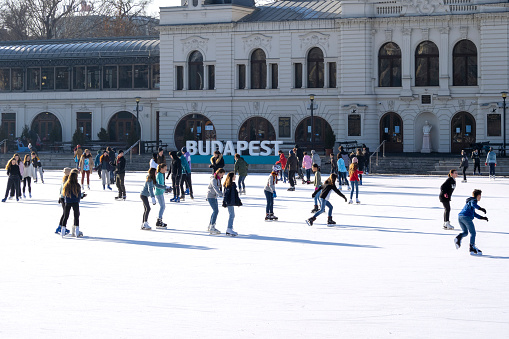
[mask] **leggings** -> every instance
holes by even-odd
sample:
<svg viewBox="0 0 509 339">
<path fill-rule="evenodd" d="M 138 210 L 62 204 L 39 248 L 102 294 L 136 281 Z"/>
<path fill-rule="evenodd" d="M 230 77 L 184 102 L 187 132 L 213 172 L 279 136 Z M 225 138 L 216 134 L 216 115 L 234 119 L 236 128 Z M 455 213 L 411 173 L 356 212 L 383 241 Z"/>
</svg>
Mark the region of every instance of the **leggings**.
<svg viewBox="0 0 509 339">
<path fill-rule="evenodd" d="M 31 177 L 26 177 L 24 178 L 23 179 L 23 194 L 25 194 L 25 190 L 28 182 L 28 190 L 31 195 Z"/>
<path fill-rule="evenodd" d="M 62 207 L 62 215 L 60 219 L 59 224 L 60 226 L 63 225 L 65 214 L 65 202 L 64 198 L 61 198 L 60 201 L 60 203 Z"/>
<path fill-rule="evenodd" d="M 69 217 L 71 208 L 73 209 L 74 217 L 74 226 L 79 226 L 79 218 L 80 214 L 79 207 L 79 202 L 75 202 L 77 203 L 65 203 L 64 219 L 63 220 L 62 226 L 66 226 L 67 225 L 67 221 Z"/>
<path fill-rule="evenodd" d="M 448 222 L 449 221 L 450 211 L 451 211 L 450 202 L 449 200 L 443 200 L 442 203 L 444 207 L 444 222 Z"/>
<path fill-rule="evenodd" d="M 143 195 L 140 195 L 140 197 L 142 201 L 144 206 L 143 221 L 143 222 L 147 222 L 148 221 L 148 217 L 151 209 L 149 202 L 148 197 Z"/>
<path fill-rule="evenodd" d="M 480 163 L 480 161 L 475 161 L 474 164 L 474 168 L 473 172 L 474 176 L 477 168 L 479 175 L 481 174 Z"/>
<path fill-rule="evenodd" d="M 20 178 L 17 176 L 9 176 L 6 189 L 5 198 L 7 198 L 11 189 L 16 194 L 16 198 L 19 198 L 21 192 L 20 191 Z"/>
<path fill-rule="evenodd" d="M 185 198 L 185 192 L 184 185 L 186 181 L 187 175 L 186 173 L 182 173 L 182 174 L 180 178 L 180 190 L 181 198 Z"/>
<path fill-rule="evenodd" d="M 176 174 L 172 174 L 171 176 L 172 178 L 172 182 L 174 197 L 180 197 L 180 184 L 181 186 L 180 180 L 181 176 Z"/>
<path fill-rule="evenodd" d="M 466 182 L 467 179 L 466 176 L 466 172 L 468 168 L 469 167 L 463 167 L 462 170 L 463 174 L 463 178 Z"/>
<path fill-rule="evenodd" d="M 86 174 L 87 180 L 87 185 L 90 185 L 90 170 L 87 171 L 83 170 L 81 172 L 82 176 L 81 181 L 81 185 L 85 184 L 84 183 L 84 179 Z"/>
</svg>

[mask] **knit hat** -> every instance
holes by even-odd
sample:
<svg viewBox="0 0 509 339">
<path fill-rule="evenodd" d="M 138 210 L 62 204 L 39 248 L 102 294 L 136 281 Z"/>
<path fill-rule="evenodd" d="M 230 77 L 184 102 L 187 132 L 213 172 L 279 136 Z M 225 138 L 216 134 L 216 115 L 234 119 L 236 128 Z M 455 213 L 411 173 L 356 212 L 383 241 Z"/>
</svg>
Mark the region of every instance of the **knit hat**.
<svg viewBox="0 0 509 339">
<path fill-rule="evenodd" d="M 71 168 L 67 167 L 63 169 L 63 172 L 65 176 L 68 176 L 70 174 L 71 170 Z"/>
<path fill-rule="evenodd" d="M 158 150 L 158 152 L 164 151 L 165 150 L 161 147 L 159 147 Z"/>
<path fill-rule="evenodd" d="M 125 152 L 123 150 L 119 150 L 118 153 L 118 154 L 123 153 Z"/>
<path fill-rule="evenodd" d="M 358 158 L 357 157 L 353 157 L 352 159 L 352 163 L 358 163 Z"/>
<path fill-rule="evenodd" d="M 183 147 L 182 147 L 181 151 L 182 153 L 186 153 L 187 152 L 187 148 L 185 146 Z"/>
<path fill-rule="evenodd" d="M 291 149 L 289 152 L 290 155 L 293 155 L 294 153 L 293 149 L 292 151 Z"/>
</svg>

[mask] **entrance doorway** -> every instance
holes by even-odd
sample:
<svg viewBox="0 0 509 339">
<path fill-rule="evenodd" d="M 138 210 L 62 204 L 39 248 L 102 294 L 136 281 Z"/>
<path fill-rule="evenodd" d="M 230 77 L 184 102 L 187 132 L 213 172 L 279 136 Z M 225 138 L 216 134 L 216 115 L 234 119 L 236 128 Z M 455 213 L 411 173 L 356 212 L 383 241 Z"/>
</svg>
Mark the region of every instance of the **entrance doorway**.
<svg viewBox="0 0 509 339">
<path fill-rule="evenodd" d="M 391 153 L 399 153 L 403 152 L 403 126 L 401 117 L 397 113 L 389 112 L 382 117 L 380 121 L 380 143 L 385 140 L 385 146 L 386 152 Z"/>
<path fill-rule="evenodd" d="M 466 112 L 459 112 L 452 117 L 451 124 L 451 153 L 460 153 L 462 149 L 469 148 L 471 147 L 471 144 L 475 143 L 476 139 L 476 123 L 474 117 L 470 113 Z"/>
<path fill-rule="evenodd" d="M 121 142 L 127 142 L 130 134 L 136 134 L 136 116 L 128 111 L 122 111 L 115 114 L 110 120 L 108 126 L 108 132 L 110 137 L 110 141 Z M 141 128 L 138 122 L 137 130 L 141 132 Z"/>
<path fill-rule="evenodd" d="M 325 134 L 333 133 L 332 128 L 328 122 L 323 118 L 314 116 L 313 146 L 316 151 L 322 153 L 325 149 Z M 295 131 L 295 141 L 299 146 L 303 150 L 311 151 L 311 140 L 312 136 L 311 129 L 312 129 L 311 122 L 311 117 L 307 117 L 299 123 Z"/>
<path fill-rule="evenodd" d="M 201 114 L 188 114 L 179 121 L 175 130 L 174 138 L 175 144 L 178 150 L 179 150 L 186 145 L 186 141 L 190 140 L 199 141 L 207 141 L 205 140 L 216 141 L 216 131 L 214 126 L 212 122 L 205 116 Z"/>
</svg>

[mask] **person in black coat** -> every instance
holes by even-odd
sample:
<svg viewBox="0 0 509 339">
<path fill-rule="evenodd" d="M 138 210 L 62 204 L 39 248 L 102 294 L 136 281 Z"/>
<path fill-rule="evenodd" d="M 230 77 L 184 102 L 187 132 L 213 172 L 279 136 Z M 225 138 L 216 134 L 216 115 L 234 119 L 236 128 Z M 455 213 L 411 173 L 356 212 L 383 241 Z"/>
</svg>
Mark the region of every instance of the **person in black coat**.
<svg viewBox="0 0 509 339">
<path fill-rule="evenodd" d="M 297 145 L 294 146 L 294 151 L 298 161 L 298 167 L 297 171 L 299 176 L 299 179 L 303 180 L 304 176 L 302 169 L 302 164 L 304 156 L 304 151 Z"/>
<path fill-rule="evenodd" d="M 118 196 L 114 200 L 126 200 L 125 177 L 125 172 L 126 162 L 123 150 L 119 150 L 118 155 L 115 161 L 110 163 L 115 169 L 116 185 L 118 189 Z"/>
<path fill-rule="evenodd" d="M 242 202 L 241 202 L 235 182 L 235 172 L 229 172 L 224 183 L 223 203 L 222 204 L 223 207 L 228 208 L 229 215 L 228 226 L 226 231 L 226 235 L 233 236 L 237 236 L 237 232 L 233 231 L 233 222 L 235 217 L 234 206 L 242 206 Z"/>
<path fill-rule="evenodd" d="M 225 164 L 222 154 L 217 150 L 215 150 L 213 158 L 212 156 L 210 160 L 211 164 L 210 163 L 209 168 L 212 168 L 213 173 L 216 173 L 217 170 L 221 168 L 224 168 Z"/>
<path fill-rule="evenodd" d="M 439 199 L 442 203 L 444 207 L 444 222 L 443 227 L 444 229 L 453 230 L 454 228 L 450 223 L 449 219 L 451 207 L 450 209 L 450 203 L 451 197 L 456 186 L 456 178 L 458 174 L 456 170 L 452 168 L 448 175 L 448 179 L 441 185 Z"/>
<path fill-rule="evenodd" d="M 22 176 L 20 170 L 20 166 L 19 168 L 18 162 L 14 156 L 9 161 L 6 166 L 7 174 L 9 178 L 8 179 L 5 197 L 2 202 L 6 201 L 8 196 L 11 189 L 15 192 L 16 199 L 18 202 L 21 194 L 20 189 L 20 184 Z"/>
<path fill-rule="evenodd" d="M 312 226 L 317 217 L 325 211 L 326 205 L 329 209 L 328 214 L 328 227 L 337 223 L 332 219 L 332 214 L 333 206 L 329 201 L 330 195 L 333 191 L 341 197 L 347 202 L 347 199 L 336 186 L 335 183 L 337 178 L 337 174 L 331 174 L 327 180 L 313 192 L 312 197 L 316 197 L 316 194 L 320 194 L 321 205 L 321 209 L 317 212 L 310 218 L 305 221 L 310 226 Z"/>
<path fill-rule="evenodd" d="M 286 164 L 284 170 L 288 169 L 289 175 L 289 182 L 291 187 L 287 190 L 290 191 L 294 191 L 295 189 L 295 174 L 298 170 L 299 166 L 298 160 L 293 150 L 289 150 L 289 156 Z"/>
<path fill-rule="evenodd" d="M 467 154 L 463 149 L 461 152 L 461 157 L 460 166 L 458 167 L 462 168 L 463 177 L 463 181 L 461 182 L 465 183 L 467 182 L 466 173 L 467 170 L 469 166 L 468 162 L 468 158 Z"/>
<path fill-rule="evenodd" d="M 474 176 L 477 168 L 478 170 L 478 174 L 481 175 L 480 164 L 480 153 L 478 149 L 475 149 L 472 153 L 471 157 L 474 161 L 474 167 L 473 174 Z"/>
<path fill-rule="evenodd" d="M 171 173 L 174 198 L 169 200 L 172 202 L 180 202 L 180 184 L 182 172 L 181 161 L 178 156 L 176 151 L 170 152 L 170 157 L 172 160 L 169 167 L 168 171 L 167 180 Z"/>
</svg>

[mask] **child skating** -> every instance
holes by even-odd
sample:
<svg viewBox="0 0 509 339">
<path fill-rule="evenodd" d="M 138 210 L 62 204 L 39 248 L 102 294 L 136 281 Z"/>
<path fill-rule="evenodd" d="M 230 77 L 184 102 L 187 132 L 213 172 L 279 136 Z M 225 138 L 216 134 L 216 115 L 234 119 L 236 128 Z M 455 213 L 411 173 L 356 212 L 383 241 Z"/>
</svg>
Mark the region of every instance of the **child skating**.
<svg viewBox="0 0 509 339">
<path fill-rule="evenodd" d="M 476 247 L 475 243 L 476 233 L 475 227 L 473 221 L 474 217 L 479 219 L 488 221 L 488 218 L 486 216 L 482 216 L 476 213 L 475 210 L 476 208 L 486 214 L 486 210 L 477 204 L 481 200 L 482 190 L 475 189 L 472 194 L 472 197 L 467 198 L 466 203 L 464 207 L 458 216 L 458 220 L 461 228 L 463 232 L 458 235 L 454 240 L 455 245 L 458 250 L 461 246 L 462 238 L 467 236 L 470 231 L 470 248 L 469 250 L 471 255 L 482 255 L 482 251 Z"/>
<path fill-rule="evenodd" d="M 359 190 L 360 176 L 364 173 L 358 169 L 358 158 L 353 156 L 352 161 L 352 162 L 349 167 L 349 174 L 350 178 L 349 179 L 352 187 L 351 191 L 349 204 L 353 204 L 353 200 L 352 200 L 354 192 L 355 190 L 356 194 L 356 203 L 360 205 L 360 201 L 358 198 Z"/>
<path fill-rule="evenodd" d="M 314 173 L 314 183 L 315 191 L 317 191 L 322 184 L 321 177 L 321 173 L 317 164 L 313 164 L 312 169 Z M 315 213 L 318 212 L 321 207 L 321 205 L 319 209 L 320 200 L 319 195 L 315 195 L 314 198 L 314 207 L 311 211 L 311 213 Z"/>
<path fill-rule="evenodd" d="M 277 172 L 273 170 L 269 176 L 267 183 L 264 189 L 264 193 L 266 197 L 267 204 L 266 205 L 266 214 L 265 221 L 277 221 L 278 217 L 275 216 L 273 212 L 274 199 L 276 196 L 277 198 L 275 185 L 277 184 Z"/>
<path fill-rule="evenodd" d="M 312 226 L 317 217 L 325 211 L 326 206 L 329 208 L 327 225 L 331 226 L 337 223 L 332 219 L 332 214 L 333 206 L 329 201 L 330 195 L 333 191 L 343 198 L 347 203 L 347 199 L 336 186 L 335 183 L 337 176 L 336 174 L 331 174 L 329 178 L 325 181 L 324 185 L 320 186 L 312 195 L 314 197 L 320 193 L 321 208 L 314 216 L 306 220 L 306 223 L 310 226 Z"/>
<path fill-rule="evenodd" d="M 229 172 L 225 180 L 224 185 L 223 207 L 228 208 L 229 215 L 228 226 L 226 231 L 226 235 L 232 236 L 236 236 L 239 234 L 233 230 L 233 224 L 235 216 L 234 210 L 235 206 L 243 206 L 239 196 L 235 182 L 235 176 L 234 172 Z"/>
</svg>

